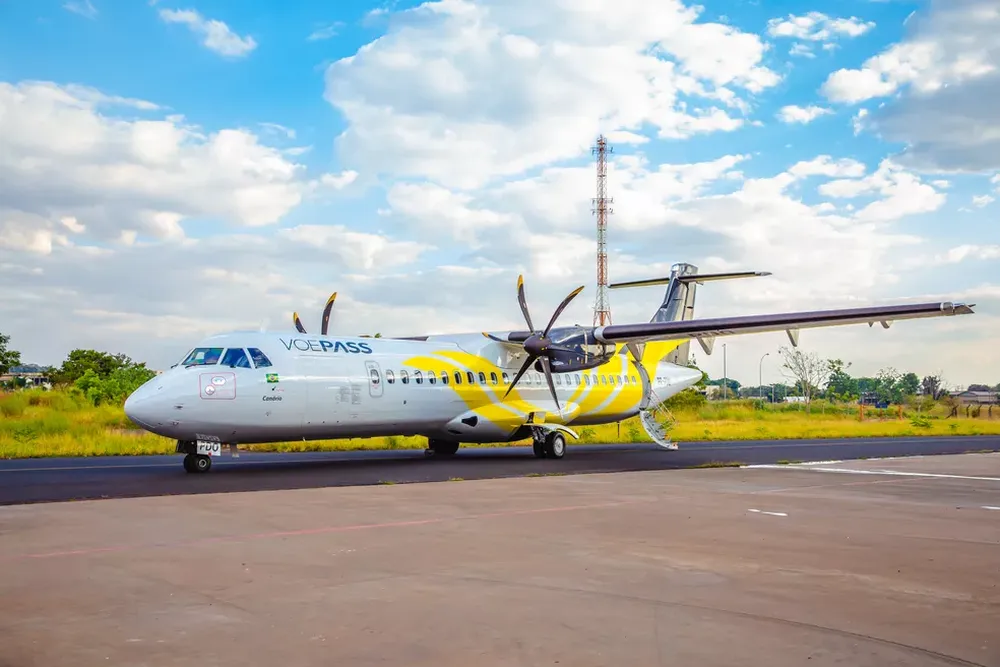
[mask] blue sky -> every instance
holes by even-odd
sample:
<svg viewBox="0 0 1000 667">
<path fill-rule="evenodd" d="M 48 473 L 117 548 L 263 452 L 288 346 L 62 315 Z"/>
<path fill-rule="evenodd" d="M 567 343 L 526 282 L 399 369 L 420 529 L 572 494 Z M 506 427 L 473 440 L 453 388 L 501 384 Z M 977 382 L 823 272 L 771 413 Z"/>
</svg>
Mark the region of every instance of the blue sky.
<svg viewBox="0 0 1000 667">
<path fill-rule="evenodd" d="M 334 329 L 344 334 L 372 328 L 398 334 L 520 326 L 512 284 L 522 270 L 541 311 L 582 281 L 588 289 L 566 318 L 588 321 L 593 292 L 592 144 L 598 131 L 608 133 L 616 151 L 608 188 L 617 201 L 610 234 L 612 280 L 692 261 L 706 270 L 731 265 L 776 272 L 768 285 L 712 287 L 699 303 L 705 315 L 830 307 L 873 301 L 954 298 L 983 304 L 973 323 L 911 323 L 901 332 L 826 331 L 810 334 L 817 354 L 855 358 L 861 373 L 893 364 L 923 374 L 941 371 L 957 382 L 1000 381 L 1000 356 L 991 348 L 998 288 L 1000 162 L 992 148 L 1000 117 L 986 90 L 1000 69 L 1000 15 L 987 0 L 905 1 L 702 2 L 696 17 L 690 2 L 613 1 L 599 14 L 571 2 L 541 6 L 522 0 L 448 0 L 420 3 L 41 0 L 0 3 L 0 110 L 7 107 L 14 131 L 0 142 L 0 177 L 9 184 L 8 204 L 0 203 L 0 284 L 15 276 L 21 288 L 0 293 L 0 320 L 30 362 L 57 363 L 73 346 L 101 347 L 164 365 L 204 334 L 263 321 L 286 327 L 292 308 L 308 317 L 334 288 L 341 292 Z M 755 382 L 757 358 L 782 343 L 774 336 L 751 336 L 729 344 L 729 375 Z M 625 321 L 648 317 L 659 295 L 613 293 L 613 306 Z M 721 358 L 698 359 L 717 376 Z M 76 329 L 60 327 L 69 312 Z"/>
</svg>

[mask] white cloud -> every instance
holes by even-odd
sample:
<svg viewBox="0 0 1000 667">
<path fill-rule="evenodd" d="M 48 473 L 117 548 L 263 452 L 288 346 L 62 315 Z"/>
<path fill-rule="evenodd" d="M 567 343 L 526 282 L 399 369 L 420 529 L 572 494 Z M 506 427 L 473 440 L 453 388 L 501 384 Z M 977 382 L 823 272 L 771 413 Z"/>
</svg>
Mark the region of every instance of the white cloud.
<svg viewBox="0 0 1000 667">
<path fill-rule="evenodd" d="M 768 21 L 768 34 L 775 38 L 792 38 L 809 42 L 821 42 L 824 49 L 830 50 L 836 46 L 832 41 L 841 38 L 854 38 L 862 35 L 875 27 L 875 22 L 864 21 L 856 17 L 844 18 L 833 18 L 821 12 L 813 11 L 803 15 L 790 14 L 785 18 L 775 18 Z M 804 55 L 808 57 L 815 57 L 808 44 L 796 43 L 790 51 L 791 55 Z"/>
<path fill-rule="evenodd" d="M 858 180 L 834 180 L 819 186 L 818 191 L 825 196 L 839 198 L 854 198 L 866 194 L 878 193 L 882 198 L 869 204 L 854 214 L 855 219 L 872 222 L 882 222 L 896 220 L 904 216 L 937 211 L 944 203 L 947 197 L 935 189 L 932 185 L 922 182 L 918 176 L 907 171 L 899 165 L 890 160 L 883 160 L 876 171 L 870 175 Z"/>
<path fill-rule="evenodd" d="M 680 138 L 702 133 L 735 130 L 744 120 L 731 112 L 747 109 L 737 91 L 758 92 L 775 84 L 780 78 L 761 64 L 765 48 L 758 37 L 721 24 L 697 23 L 697 12 L 674 0 L 652 3 L 641 0 L 622 0 L 614 12 L 598 13 L 585 3 L 542 5 L 524 0 L 503 3 L 444 0 L 394 14 L 389 33 L 328 67 L 325 98 L 345 116 L 350 126 L 337 140 L 341 154 L 354 170 L 433 179 L 448 187 L 476 188 L 496 177 L 516 175 L 534 167 L 585 155 L 593 135 L 626 131 L 630 140 L 647 125 L 661 137 Z"/>
<path fill-rule="evenodd" d="M 220 218 L 236 225 L 257 226 L 275 224 L 308 195 L 324 188 L 339 189 L 355 180 L 357 173 L 327 174 L 316 180 L 306 181 L 302 166 L 288 160 L 276 149 L 264 145 L 247 130 L 225 129 L 208 134 L 178 118 L 157 120 L 126 120 L 102 114 L 106 107 L 119 105 L 124 100 L 87 89 L 30 82 L 17 85 L 0 83 L 0 110 L 5 130 L 0 136 L 0 219 L 9 242 L 36 252 L 49 252 L 64 231 L 85 228 L 96 240 L 135 239 L 133 231 L 152 238 L 175 239 L 185 236 L 181 223 L 188 218 Z M 137 100 L 125 100 L 130 106 L 145 109 L 157 106 Z M 58 221 L 72 219 L 73 224 Z"/>
<path fill-rule="evenodd" d="M 89 19 L 93 19 L 97 17 L 98 12 L 90 0 L 70 0 L 62 5 L 65 9 L 71 12 L 76 13 Z"/>
<path fill-rule="evenodd" d="M 242 57 L 248 54 L 256 48 L 257 44 L 252 36 L 241 37 L 232 31 L 226 23 L 218 20 L 204 18 L 200 13 L 194 10 L 179 10 L 161 9 L 158 14 L 162 20 L 168 23 L 178 23 L 187 25 L 192 32 L 202 37 L 202 45 L 223 56 Z"/>
<path fill-rule="evenodd" d="M 907 33 L 904 39 L 865 61 L 859 69 L 842 69 L 830 74 L 821 90 L 832 101 L 852 103 L 890 95 L 895 96 L 868 116 L 865 125 L 884 139 L 906 145 L 898 160 L 909 167 L 927 171 L 970 172 L 994 171 L 1000 167 L 1000 43 L 1000 6 L 993 0 L 932 0 L 929 7 L 915 12 L 907 23 Z"/>
<path fill-rule="evenodd" d="M 985 260 L 1000 259 L 1000 245 L 977 245 L 967 244 L 950 249 L 944 257 L 939 259 L 939 263 L 958 263 L 968 259 Z"/>
<path fill-rule="evenodd" d="M 805 57 L 813 60 L 816 56 L 809 45 L 801 43 L 794 43 L 789 51 L 789 55 L 794 57 L 797 56 Z"/>
<path fill-rule="evenodd" d="M 806 124 L 820 116 L 833 112 L 829 109 L 813 105 L 806 107 L 795 105 L 788 105 L 781 108 L 777 116 L 782 122 Z"/>
<path fill-rule="evenodd" d="M 343 22 L 339 21 L 317 28 L 307 37 L 307 41 L 316 41 L 329 39 L 337 35 L 340 27 L 344 26 Z"/>
<path fill-rule="evenodd" d="M 946 86 L 973 80 L 996 72 L 998 51 L 1000 47 L 1000 8 L 990 0 L 933 0 L 929 12 L 916 15 L 908 27 L 908 38 L 865 61 L 860 69 L 840 69 L 829 76 L 822 89 L 828 98 L 834 101 L 851 103 L 888 95 L 907 84 L 917 93 L 932 93 Z"/>
<path fill-rule="evenodd" d="M 972 201 L 973 205 L 979 208 L 984 207 L 996 200 L 992 195 L 981 195 L 979 196 L 973 196 Z"/>
<path fill-rule="evenodd" d="M 295 139 L 296 135 L 295 130 L 276 123 L 266 122 L 262 122 L 258 124 L 263 128 L 271 132 L 280 134 L 289 139 Z"/>
</svg>

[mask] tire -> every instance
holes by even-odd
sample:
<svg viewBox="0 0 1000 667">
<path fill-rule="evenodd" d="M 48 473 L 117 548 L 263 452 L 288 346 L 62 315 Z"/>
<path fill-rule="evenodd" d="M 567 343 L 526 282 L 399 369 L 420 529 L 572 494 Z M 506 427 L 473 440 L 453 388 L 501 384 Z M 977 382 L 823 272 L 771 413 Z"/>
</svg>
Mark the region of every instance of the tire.
<svg viewBox="0 0 1000 667">
<path fill-rule="evenodd" d="M 560 432 L 553 432 L 546 437 L 544 449 L 547 458 L 556 459 L 560 459 L 564 457 L 565 453 L 565 438 Z"/>
<path fill-rule="evenodd" d="M 534 455 L 538 458 L 546 458 L 547 456 L 546 447 L 543 441 L 534 440 L 533 445 L 533 449 Z"/>
<path fill-rule="evenodd" d="M 211 457 L 204 455 L 189 454 L 185 456 L 183 464 L 186 471 L 190 473 L 206 473 L 211 469 L 212 463 Z"/>
<path fill-rule="evenodd" d="M 435 455 L 444 456 L 452 456 L 456 454 L 461 443 L 456 442 L 437 440 L 430 440 L 427 447 L 432 450 Z"/>
</svg>

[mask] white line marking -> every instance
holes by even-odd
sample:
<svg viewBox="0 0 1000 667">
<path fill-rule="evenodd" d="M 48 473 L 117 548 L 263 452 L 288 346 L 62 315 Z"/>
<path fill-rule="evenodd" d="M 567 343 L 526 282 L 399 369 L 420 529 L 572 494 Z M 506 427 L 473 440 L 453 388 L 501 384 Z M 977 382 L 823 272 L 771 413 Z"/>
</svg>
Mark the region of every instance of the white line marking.
<svg viewBox="0 0 1000 667">
<path fill-rule="evenodd" d="M 756 513 L 760 513 L 773 516 L 788 517 L 787 513 L 765 511 L 757 509 L 749 509 L 748 511 Z"/>
<path fill-rule="evenodd" d="M 904 476 L 915 477 L 961 479 L 1000 482 L 1000 477 L 969 476 L 952 474 L 926 473 L 886 470 L 864 470 L 844 468 L 814 467 L 799 467 L 799 469 L 820 472 L 844 473 L 851 474 L 874 475 Z M 752 466 L 756 468 L 769 469 L 788 469 L 792 467 L 788 465 L 768 464 Z"/>
<path fill-rule="evenodd" d="M 994 506 L 982 506 L 983 509 L 1000 511 L 1000 507 Z"/>
</svg>

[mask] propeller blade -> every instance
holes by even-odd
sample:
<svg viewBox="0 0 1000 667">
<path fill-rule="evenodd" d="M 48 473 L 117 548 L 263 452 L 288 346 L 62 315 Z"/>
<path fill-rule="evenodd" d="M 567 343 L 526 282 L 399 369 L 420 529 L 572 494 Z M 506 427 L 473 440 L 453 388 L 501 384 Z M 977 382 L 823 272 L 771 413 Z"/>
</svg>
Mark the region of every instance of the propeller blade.
<svg viewBox="0 0 1000 667">
<path fill-rule="evenodd" d="M 307 333 L 300 320 L 299 316 L 297 312 L 293 313 L 293 318 L 294 324 L 299 333 L 305 334 Z"/>
<path fill-rule="evenodd" d="M 337 296 L 337 292 L 333 292 L 328 299 L 324 308 L 322 317 L 321 334 L 322 335 L 326 336 L 328 332 L 328 327 L 331 313 L 334 302 Z"/>
<path fill-rule="evenodd" d="M 541 357 L 541 362 L 545 376 L 553 398 L 560 413 L 561 413 L 561 408 L 555 388 L 548 357 Z"/>
<path fill-rule="evenodd" d="M 530 354 L 514 378 L 504 395 L 503 400 L 508 396 L 522 376 L 526 372 L 537 357 Z"/>
<path fill-rule="evenodd" d="M 514 344 L 508 341 L 491 334 L 487 332 L 483 332 L 484 336 L 496 342 L 507 344 Z"/>
<path fill-rule="evenodd" d="M 543 338 L 547 337 L 549 331 L 552 327 L 558 317 L 567 306 L 585 287 L 581 285 L 567 296 L 562 302 L 553 314 L 548 324 L 542 334 Z"/>
<path fill-rule="evenodd" d="M 519 275 L 517 286 L 519 304 L 523 315 L 528 325 L 529 330 L 533 332 L 535 331 L 528 310 L 525 299 L 523 279 L 523 275 Z"/>
</svg>

